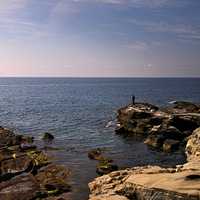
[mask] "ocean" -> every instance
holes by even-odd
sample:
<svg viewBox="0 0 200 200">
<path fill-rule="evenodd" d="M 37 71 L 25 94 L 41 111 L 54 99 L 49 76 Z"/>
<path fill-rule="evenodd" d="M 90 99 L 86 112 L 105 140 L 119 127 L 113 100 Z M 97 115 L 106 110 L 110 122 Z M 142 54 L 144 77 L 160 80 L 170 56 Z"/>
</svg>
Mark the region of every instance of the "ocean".
<svg viewBox="0 0 200 200">
<path fill-rule="evenodd" d="M 55 137 L 55 141 L 50 145 L 61 148 L 59 150 L 49 152 L 56 162 L 63 164 L 70 168 L 72 172 L 70 181 L 73 187 L 73 200 L 83 200 L 88 198 L 88 190 L 87 183 L 97 176 L 95 170 L 96 162 L 88 159 L 87 154 L 89 150 L 99 147 L 106 149 L 106 153 L 121 167 L 127 167 L 150 164 L 167 165 L 169 166 L 184 162 L 184 156 L 179 152 L 171 154 L 167 154 L 150 149 L 143 143 L 143 139 L 133 138 L 125 138 L 115 134 L 114 130 L 115 128 L 117 109 L 130 103 L 132 94 L 136 96 L 136 101 L 147 102 L 158 105 L 163 106 L 174 100 L 182 100 L 196 102 L 200 102 L 200 78 L 0 78 L 0 125 L 11 129 L 17 132 L 35 136 L 36 142 L 40 147 L 44 146 L 41 137 L 44 132 L 51 132 Z"/>
</svg>

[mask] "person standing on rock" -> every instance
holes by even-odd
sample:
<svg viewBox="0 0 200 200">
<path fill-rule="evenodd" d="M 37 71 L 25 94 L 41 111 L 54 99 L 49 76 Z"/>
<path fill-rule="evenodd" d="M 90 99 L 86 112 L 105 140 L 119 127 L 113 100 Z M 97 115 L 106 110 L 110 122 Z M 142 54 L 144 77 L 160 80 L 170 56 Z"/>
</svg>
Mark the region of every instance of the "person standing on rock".
<svg viewBox="0 0 200 200">
<path fill-rule="evenodd" d="M 135 102 L 135 95 L 132 95 L 132 103 L 134 106 Z"/>
</svg>

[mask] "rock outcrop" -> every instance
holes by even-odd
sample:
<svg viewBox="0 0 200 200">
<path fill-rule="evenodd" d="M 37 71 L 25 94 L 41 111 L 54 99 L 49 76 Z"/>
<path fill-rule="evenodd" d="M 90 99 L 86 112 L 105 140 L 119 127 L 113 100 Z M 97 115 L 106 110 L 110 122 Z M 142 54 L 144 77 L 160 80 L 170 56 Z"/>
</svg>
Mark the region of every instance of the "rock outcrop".
<svg viewBox="0 0 200 200">
<path fill-rule="evenodd" d="M 42 151 L 38 150 L 36 146 L 32 144 L 33 138 L 15 134 L 11 131 L 0 126 L 0 199 L 5 200 L 31 200 L 48 199 L 55 200 L 59 198 L 57 196 L 64 194 L 67 194 L 71 189 L 70 185 L 68 184 L 69 170 L 64 167 L 52 163 L 47 154 Z"/>
<path fill-rule="evenodd" d="M 163 168 L 156 166 L 134 167 L 136 168 L 129 169 L 113 172 L 107 175 L 97 178 L 89 184 L 90 192 L 91 190 L 90 200 L 151 200 L 199 200 L 200 198 L 200 147 L 199 149 L 200 142 L 200 128 L 194 131 L 187 143 L 186 150 L 187 158 L 188 162 L 186 164 L 177 166 L 176 168 Z"/>
<path fill-rule="evenodd" d="M 110 173 L 110 172 L 118 170 L 118 166 L 115 164 L 113 164 L 113 160 L 106 157 L 102 154 L 103 152 L 103 150 L 99 148 L 95 149 L 93 149 L 88 152 L 88 157 L 92 160 L 97 160 L 98 162 L 96 169 L 96 173 L 100 175 L 102 175 Z"/>
<path fill-rule="evenodd" d="M 51 141 L 55 138 L 54 137 L 51 133 L 46 132 L 45 134 L 44 132 L 42 139 L 46 141 Z"/>
<path fill-rule="evenodd" d="M 169 152 L 178 149 L 178 147 L 184 145 L 187 137 L 192 134 L 193 131 L 200 126 L 200 105 L 194 104 L 187 102 L 175 102 L 172 107 L 163 108 L 159 108 L 153 105 L 145 103 L 138 103 L 119 109 L 117 118 L 119 123 L 115 133 L 125 135 L 141 135 L 146 138 L 145 143 L 153 147 Z"/>
</svg>

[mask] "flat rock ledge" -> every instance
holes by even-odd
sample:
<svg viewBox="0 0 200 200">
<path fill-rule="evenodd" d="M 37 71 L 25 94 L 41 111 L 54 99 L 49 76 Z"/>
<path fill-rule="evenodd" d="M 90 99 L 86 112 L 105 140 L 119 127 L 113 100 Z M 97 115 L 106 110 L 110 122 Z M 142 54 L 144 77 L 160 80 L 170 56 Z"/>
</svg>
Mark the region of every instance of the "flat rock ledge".
<svg viewBox="0 0 200 200">
<path fill-rule="evenodd" d="M 49 200 L 69 200 L 69 196 L 71 189 L 68 179 L 70 173 L 69 169 L 68 169 L 63 166 L 54 164 L 45 152 L 38 149 L 33 143 L 33 138 L 31 137 L 21 135 L 17 135 L 10 130 L 2 127 L 0 127 L 0 200 L 38 200 L 42 199 Z"/>
<path fill-rule="evenodd" d="M 182 165 L 178 165 L 174 168 L 162 168 L 158 166 L 152 166 L 136 167 L 124 170 L 116 171 L 106 175 L 97 178 L 92 182 L 88 184 L 91 192 L 89 200 L 200 200 L 200 128 L 195 128 L 187 138 L 185 147 L 185 151 L 187 158 L 187 162 Z M 196 123 L 193 119 L 193 116 L 199 120 L 199 114 L 191 114 L 194 113 L 199 113 L 199 107 L 187 104 L 188 107 L 181 111 L 180 110 L 180 106 L 185 106 L 185 103 L 182 104 L 171 110 L 160 112 L 162 111 L 157 108 L 148 104 L 150 114 L 156 112 L 162 114 L 162 120 L 159 122 L 169 121 L 170 117 L 176 113 L 180 114 L 182 111 L 183 120 L 193 120 L 195 127 L 199 122 Z M 185 130 L 191 131 L 194 127 L 194 126 L 190 126 L 190 128 L 185 127 L 185 124 L 183 124 Z M 146 118 L 146 114 L 142 113 L 142 119 Z M 127 116 L 123 112 L 123 118 L 125 120 Z M 141 113 L 136 116 L 141 118 Z M 185 113 L 191 113 L 188 115 Z M 153 127 L 148 127 L 149 129 Z"/>
</svg>

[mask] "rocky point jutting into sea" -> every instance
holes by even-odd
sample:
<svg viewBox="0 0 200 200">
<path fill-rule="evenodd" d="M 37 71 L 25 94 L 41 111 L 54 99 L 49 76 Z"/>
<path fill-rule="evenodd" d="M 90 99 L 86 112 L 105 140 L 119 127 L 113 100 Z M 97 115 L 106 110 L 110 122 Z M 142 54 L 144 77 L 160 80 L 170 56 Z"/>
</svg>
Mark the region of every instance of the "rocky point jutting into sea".
<svg viewBox="0 0 200 200">
<path fill-rule="evenodd" d="M 138 103 L 119 109 L 118 114 L 118 127 L 115 133 L 127 136 L 136 135 L 141 135 L 145 138 L 144 143 L 158 150 L 172 153 L 178 149 L 183 148 L 187 158 L 187 160 L 185 164 L 169 168 L 164 168 L 157 166 L 150 166 L 136 167 L 112 172 L 106 175 L 97 178 L 92 182 L 88 184 L 91 192 L 90 200 L 172 200 L 178 199 L 183 200 L 200 200 L 200 116 L 200 105 L 186 102 L 173 102 L 173 106 L 162 108 L 146 103 Z"/>
</svg>

